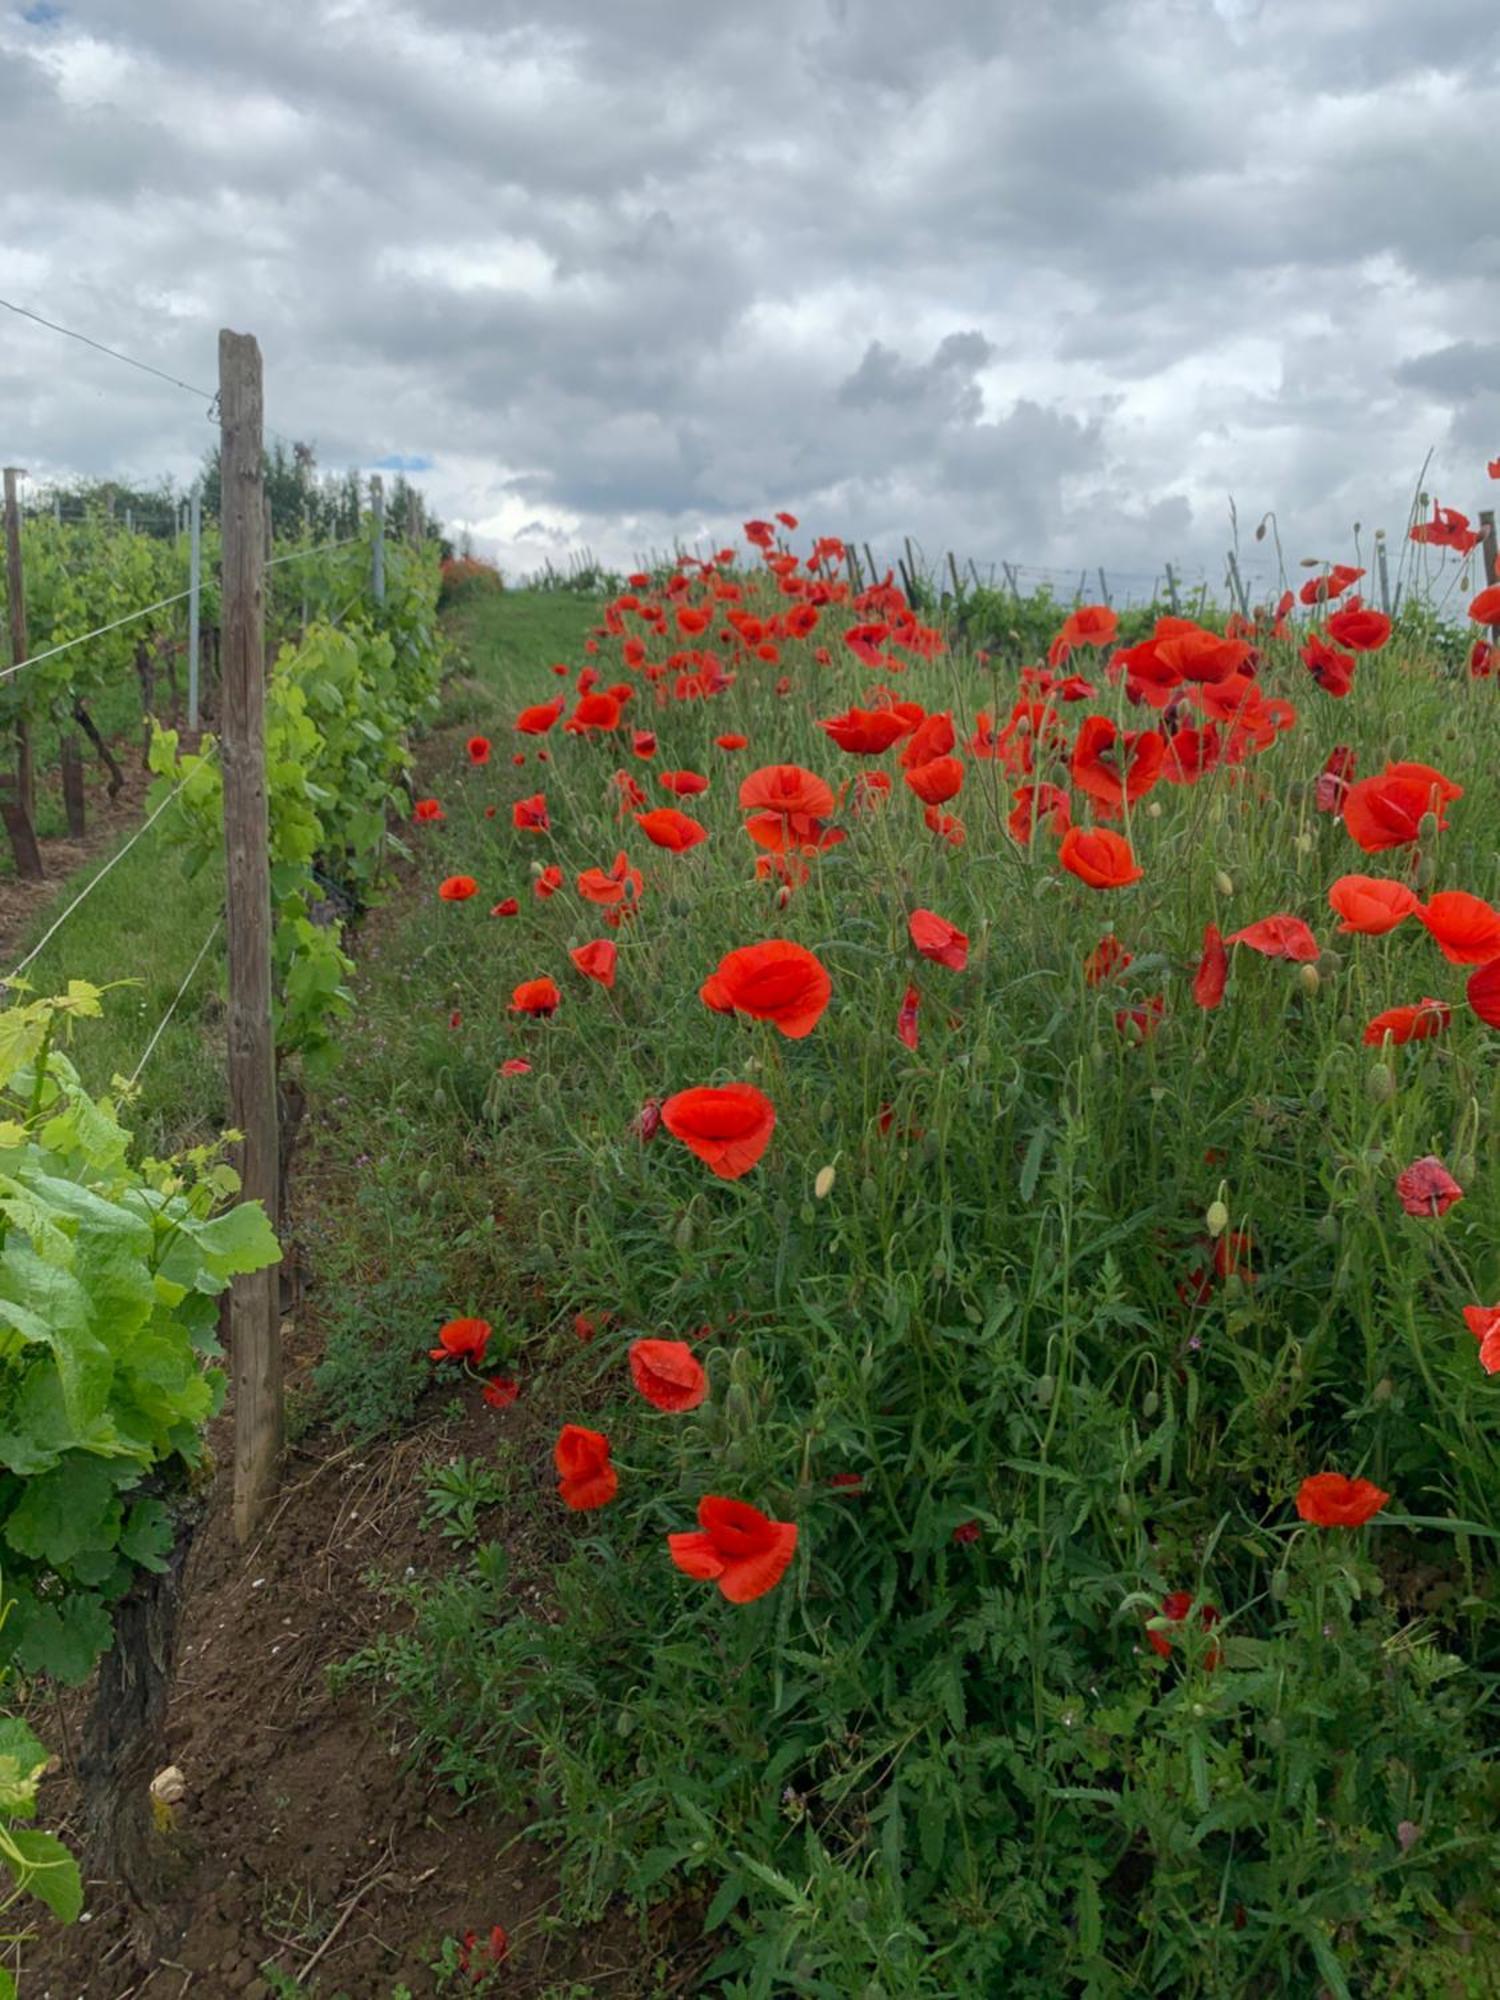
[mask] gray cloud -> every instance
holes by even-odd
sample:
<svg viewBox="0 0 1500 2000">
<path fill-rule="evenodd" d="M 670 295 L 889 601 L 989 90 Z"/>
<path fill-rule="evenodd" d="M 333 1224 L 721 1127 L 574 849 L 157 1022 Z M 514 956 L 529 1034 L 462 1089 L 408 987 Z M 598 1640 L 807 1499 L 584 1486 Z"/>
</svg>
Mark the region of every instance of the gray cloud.
<svg viewBox="0 0 1500 2000">
<path fill-rule="evenodd" d="M 757 9 L 688 9 L 671 0 L 267 0 L 246 14 L 183 0 L 97 0 L 47 21 L 0 14 L 0 118 L 15 171 L 0 189 L 0 293 L 210 384 L 218 324 L 255 329 L 267 356 L 269 419 L 337 464 L 422 455 L 440 509 L 516 565 L 576 542 L 623 559 L 677 537 L 721 540 L 746 514 L 791 505 L 811 529 L 1044 565 L 1219 572 L 1232 490 L 1243 518 L 1276 507 L 1289 548 L 1344 553 L 1353 520 L 1399 526 L 1424 452 L 1439 447 L 1444 497 L 1473 505 L 1500 433 L 1492 312 L 1500 217 L 1472 141 L 1500 117 L 1500 21 L 1463 0 L 1072 0 L 951 0 L 919 18 L 903 0 L 765 0 Z M 190 400 L 0 314 L 0 372 L 13 456 L 39 469 L 188 474 L 210 432 Z"/>
</svg>

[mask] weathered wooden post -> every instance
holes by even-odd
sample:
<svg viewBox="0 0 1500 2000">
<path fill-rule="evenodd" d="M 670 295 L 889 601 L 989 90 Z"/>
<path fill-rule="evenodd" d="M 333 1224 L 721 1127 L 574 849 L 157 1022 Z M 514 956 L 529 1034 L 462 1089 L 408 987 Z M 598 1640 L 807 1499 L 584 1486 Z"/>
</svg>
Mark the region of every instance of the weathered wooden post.
<svg viewBox="0 0 1500 2000">
<path fill-rule="evenodd" d="M 12 846 L 18 875 L 31 880 L 43 880 L 44 872 L 34 829 L 34 779 L 29 725 L 23 711 L 15 723 L 16 767 L 14 779 L 0 795 L 0 808 Z M 5 467 L 3 473 L 9 624 L 12 666 L 18 666 L 29 658 L 18 493 L 19 468 Z"/>
</svg>

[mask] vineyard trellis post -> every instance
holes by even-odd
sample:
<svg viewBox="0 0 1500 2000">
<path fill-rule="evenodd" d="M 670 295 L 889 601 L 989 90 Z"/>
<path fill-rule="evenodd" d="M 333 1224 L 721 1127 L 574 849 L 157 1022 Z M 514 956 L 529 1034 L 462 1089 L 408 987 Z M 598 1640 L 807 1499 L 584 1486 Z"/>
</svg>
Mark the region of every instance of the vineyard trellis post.
<svg viewBox="0 0 1500 2000">
<path fill-rule="evenodd" d="M 265 759 L 265 673 L 263 399 L 261 354 L 254 336 L 220 332 L 222 596 L 221 722 L 228 976 L 228 1065 L 231 1120 L 243 1135 L 240 1166 L 244 1198 L 261 1201 L 274 1229 L 278 1226 L 279 1139 L 271 997 L 271 911 Z M 282 1371 L 277 1274 L 273 1268 L 233 1279 L 229 1311 L 234 1407 L 234 1529 L 243 1543 L 263 1521 L 275 1485 L 283 1439 Z"/>
<path fill-rule="evenodd" d="M 1500 547 L 1497 543 L 1496 514 L 1493 509 L 1482 509 L 1478 516 L 1481 533 L 1481 547 L 1486 587 L 1492 587 L 1500 581 Z M 1491 641 L 1500 645 L 1500 621 L 1490 627 Z"/>
<path fill-rule="evenodd" d="M 188 502 L 188 521 L 190 550 L 188 660 L 188 727 L 193 732 L 199 728 L 201 618 L 201 554 L 202 490 L 201 481 L 195 481 Z"/>
<path fill-rule="evenodd" d="M 27 880 L 43 880 L 44 872 L 34 826 L 34 783 L 29 725 L 22 714 L 15 723 L 16 766 L 14 779 L 0 796 L 0 808 L 12 846 L 18 874 Z M 18 666 L 28 658 L 28 648 L 18 491 L 21 469 L 7 466 L 3 471 L 4 509 L 10 642 L 13 666 Z"/>
<path fill-rule="evenodd" d="M 370 485 L 373 519 L 371 588 L 375 604 L 383 604 L 385 596 L 384 501 L 383 479 L 378 474 L 371 477 Z"/>
<path fill-rule="evenodd" d="M 1385 530 L 1376 530 L 1375 544 L 1378 584 L 1382 610 L 1386 616 L 1392 615 L 1392 611 Z"/>
</svg>

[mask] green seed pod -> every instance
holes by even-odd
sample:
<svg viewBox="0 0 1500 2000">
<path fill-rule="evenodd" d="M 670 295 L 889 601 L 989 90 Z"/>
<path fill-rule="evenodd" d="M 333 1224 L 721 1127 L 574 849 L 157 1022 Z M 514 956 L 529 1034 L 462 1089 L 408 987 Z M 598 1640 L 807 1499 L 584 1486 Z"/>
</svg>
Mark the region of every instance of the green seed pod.
<svg viewBox="0 0 1500 2000">
<path fill-rule="evenodd" d="M 1375 1386 L 1373 1392 L 1373 1400 L 1378 1404 L 1383 1404 L 1389 1402 L 1394 1392 L 1394 1384 L 1390 1377 L 1383 1377 Z"/>
<path fill-rule="evenodd" d="M 861 1199 L 868 1206 L 874 1207 L 878 1201 L 879 1189 L 873 1176 L 867 1174 L 863 1178 L 861 1184 Z"/>
<path fill-rule="evenodd" d="M 1418 839 L 1425 846 L 1437 838 L 1440 830 L 1439 816 L 1436 812 L 1429 810 L 1421 816 L 1418 825 Z"/>
<path fill-rule="evenodd" d="M 416 1176 L 416 1187 L 419 1194 L 426 1195 L 432 1187 L 433 1181 L 433 1175 L 429 1168 L 423 1167 Z"/>
<path fill-rule="evenodd" d="M 804 1200 L 799 1207 L 798 1214 L 800 1222 L 806 1227 L 813 1225 L 815 1221 L 815 1210 L 811 1202 Z"/>
<path fill-rule="evenodd" d="M 1305 781 L 1298 779 L 1293 779 L 1286 785 L 1285 792 L 1288 803 L 1295 806 L 1301 804 L 1306 795 L 1306 786 Z"/>
<path fill-rule="evenodd" d="M 1051 1405 L 1056 1391 L 1056 1379 L 1049 1373 L 1037 1379 L 1034 1389 L 1034 1399 L 1039 1407 L 1046 1408 Z"/>
<path fill-rule="evenodd" d="M 634 1731 L 636 1725 L 633 1713 L 628 1707 L 622 1706 L 617 1714 L 615 1727 L 617 1735 L 621 1738 L 628 1738 Z"/>
<path fill-rule="evenodd" d="M 1298 979 L 1303 990 L 1310 998 L 1318 993 L 1321 982 L 1321 976 L 1317 965 L 1311 962 L 1300 965 L 1298 972 Z"/>
<path fill-rule="evenodd" d="M 1159 819 L 1162 815 L 1163 807 L 1157 799 L 1151 799 L 1147 804 L 1146 808 L 1147 816 L 1153 819 Z"/>
<path fill-rule="evenodd" d="M 693 1220 L 690 1212 L 684 1211 L 673 1228 L 672 1239 L 675 1246 L 679 1251 L 686 1251 L 691 1248 L 694 1234 Z"/>
<path fill-rule="evenodd" d="M 1415 874 L 1415 881 L 1418 888 L 1426 890 L 1431 888 L 1436 876 L 1436 857 L 1430 852 L 1422 852 L 1418 858 Z"/>
<path fill-rule="evenodd" d="M 1324 1214 L 1319 1220 L 1316 1226 L 1316 1233 L 1322 1242 L 1331 1245 L 1337 1242 L 1341 1233 L 1338 1217 L 1331 1211 Z"/>
<path fill-rule="evenodd" d="M 1464 1153 L 1457 1156 L 1453 1162 L 1452 1172 L 1462 1187 L 1474 1179 L 1476 1168 L 1476 1162 L 1473 1155 Z"/>
<path fill-rule="evenodd" d="M 1129 1521 L 1135 1518 L 1136 1507 L 1133 1495 L 1124 1491 L 1117 1493 L 1115 1504 L 1117 1514 L 1122 1520 Z"/>
<path fill-rule="evenodd" d="M 1343 954 L 1334 949 L 1326 948 L 1321 951 L 1318 963 L 1319 969 L 1326 974 L 1332 975 L 1343 969 Z"/>
<path fill-rule="evenodd" d="M 1381 1104 L 1391 1101 L 1396 1092 L 1396 1080 L 1390 1067 L 1384 1062 L 1375 1062 L 1367 1073 L 1366 1091 L 1371 1101 Z"/>
<path fill-rule="evenodd" d="M 1220 896 L 1227 898 L 1234 894 L 1234 885 L 1233 880 L 1223 869 L 1216 870 L 1213 880 L 1213 887 Z"/>
<path fill-rule="evenodd" d="M 1269 1593 L 1274 1602 L 1284 1602 L 1289 1593 L 1290 1585 L 1289 1573 L 1284 1568 L 1274 1571 L 1269 1582 Z"/>
<path fill-rule="evenodd" d="M 1404 760 L 1406 755 L 1406 740 L 1403 735 L 1397 734 L 1390 739 L 1386 754 L 1391 762 L 1400 762 Z"/>
<path fill-rule="evenodd" d="M 1218 1237 L 1229 1226 L 1229 1210 L 1222 1199 L 1217 1199 L 1210 1204 L 1205 1216 L 1206 1226 L 1211 1236 Z"/>
<path fill-rule="evenodd" d="M 1152 1419 L 1156 1416 L 1160 1406 L 1160 1398 L 1156 1389 L 1148 1390 L 1143 1399 L 1142 1406 L 1142 1411 L 1145 1418 Z"/>
</svg>

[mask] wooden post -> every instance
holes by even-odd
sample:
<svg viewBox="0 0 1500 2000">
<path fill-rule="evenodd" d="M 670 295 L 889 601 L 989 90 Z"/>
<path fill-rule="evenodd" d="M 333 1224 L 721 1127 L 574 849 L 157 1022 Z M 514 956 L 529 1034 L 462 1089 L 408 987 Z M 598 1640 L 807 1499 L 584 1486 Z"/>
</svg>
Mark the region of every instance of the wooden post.
<svg viewBox="0 0 1500 2000">
<path fill-rule="evenodd" d="M 871 587 L 875 585 L 879 578 L 879 571 L 869 543 L 865 541 L 863 546 Z"/>
<path fill-rule="evenodd" d="M 1173 615 L 1179 615 L 1180 608 L 1177 581 L 1172 564 L 1169 562 L 1165 564 L 1165 572 L 1168 600 Z"/>
<path fill-rule="evenodd" d="M 963 589 L 958 568 L 954 554 L 950 549 L 948 553 L 948 563 L 953 586 L 955 599 L 961 600 L 963 595 Z"/>
<path fill-rule="evenodd" d="M 1227 552 L 1228 575 L 1231 586 L 1242 617 L 1248 618 L 1249 614 L 1246 594 L 1240 574 L 1236 553 L 1232 549 Z"/>
<path fill-rule="evenodd" d="M 371 493 L 373 521 L 371 589 L 375 604 L 383 604 L 385 596 L 384 503 L 383 479 L 378 474 L 371 477 Z"/>
<path fill-rule="evenodd" d="M 31 880 L 42 880 L 44 873 L 34 828 L 34 779 L 28 721 L 23 714 L 15 721 L 16 774 L 0 799 L 0 808 L 12 846 L 18 875 Z M 29 658 L 17 482 L 22 473 L 19 468 L 5 467 L 3 479 L 11 665 L 17 665 Z"/>
<path fill-rule="evenodd" d="M 1012 597 L 1019 598 L 1020 594 L 1016 571 L 1012 563 L 1003 561 L 1001 566 L 1007 581 Z"/>
<path fill-rule="evenodd" d="M 1491 587 L 1500 581 L 1500 551 L 1497 547 L 1496 515 L 1493 509 L 1479 510 L 1478 518 L 1481 531 L 1481 545 L 1486 587 Z M 1500 621 L 1489 627 L 1492 644 L 1500 644 Z"/>
<path fill-rule="evenodd" d="M 1385 534 L 1383 530 L 1377 530 L 1375 540 L 1378 583 L 1383 613 L 1387 616 L 1391 616 L 1391 602 Z"/>
<path fill-rule="evenodd" d="M 864 587 L 858 560 L 853 543 L 849 542 L 845 544 L 844 554 L 851 584 L 856 595 L 862 594 Z"/>
<path fill-rule="evenodd" d="M 424 538 L 420 497 L 415 487 L 407 487 L 407 539 L 412 546 L 419 546 Z"/>
<path fill-rule="evenodd" d="M 279 1140 L 271 1002 L 271 912 L 264 735 L 264 563 L 263 408 L 261 355 L 253 336 L 220 331 L 222 591 L 221 758 L 224 798 L 228 980 L 227 1036 L 231 1123 L 243 1134 L 240 1167 L 244 1197 L 262 1201 L 274 1229 L 278 1223 Z M 262 1523 L 275 1486 L 283 1439 L 282 1375 L 277 1283 L 275 1268 L 235 1278 L 231 1288 L 229 1315 L 235 1427 L 233 1514 L 236 1537 L 244 1543 Z"/>
<path fill-rule="evenodd" d="M 1101 600 L 1108 609 L 1110 605 L 1110 598 L 1104 569 L 1101 564 L 1098 570 Z"/>
<path fill-rule="evenodd" d="M 190 571 L 189 592 L 188 671 L 188 727 L 192 732 L 199 729 L 201 621 L 201 482 L 194 482 L 189 501 Z"/>
</svg>

